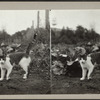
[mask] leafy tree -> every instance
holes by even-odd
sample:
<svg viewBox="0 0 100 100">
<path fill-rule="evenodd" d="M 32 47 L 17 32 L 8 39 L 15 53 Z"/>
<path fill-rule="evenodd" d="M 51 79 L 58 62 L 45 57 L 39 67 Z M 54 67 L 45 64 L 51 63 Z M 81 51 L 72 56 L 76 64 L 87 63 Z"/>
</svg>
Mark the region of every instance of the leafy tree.
<svg viewBox="0 0 100 100">
<path fill-rule="evenodd" d="M 100 35 L 97 33 L 96 33 L 94 29 L 88 30 L 89 29 L 82 27 L 84 26 L 78 25 L 76 28 L 76 30 L 73 30 L 67 27 L 66 30 L 64 27 L 61 29 L 59 35 L 60 33 L 59 37 L 53 36 L 52 40 L 53 38 L 52 43 L 62 43 L 71 44 L 82 43 L 89 42 L 90 41 L 95 42 L 100 40 Z"/>
</svg>

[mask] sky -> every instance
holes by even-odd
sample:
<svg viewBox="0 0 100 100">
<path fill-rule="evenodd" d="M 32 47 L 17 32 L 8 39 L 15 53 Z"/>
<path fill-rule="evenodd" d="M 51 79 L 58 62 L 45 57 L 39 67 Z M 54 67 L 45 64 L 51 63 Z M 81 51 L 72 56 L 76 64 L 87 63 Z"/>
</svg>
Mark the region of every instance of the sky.
<svg viewBox="0 0 100 100">
<path fill-rule="evenodd" d="M 51 10 L 50 13 L 50 17 L 49 15 L 51 27 L 63 28 L 64 25 L 65 29 L 67 27 L 74 29 L 76 29 L 76 26 L 81 25 L 86 28 L 89 29 L 94 28 L 96 32 L 98 32 L 100 35 L 100 12 L 99 8 L 98 10 L 89 9 L 91 10 L 78 10 L 74 9 L 76 10 Z M 6 29 L 4 30 L 8 31 L 6 32 L 11 35 L 18 31 L 25 30 L 30 27 L 32 26 L 32 19 L 34 22 L 34 26 L 36 29 L 37 23 L 37 11 L 40 11 L 40 26 L 44 27 L 45 25 L 45 10 L 0 10 L 0 30 Z M 56 24 L 54 27 L 53 23 L 57 23 Z"/>
<path fill-rule="evenodd" d="M 6 29 L 4 30 L 8 31 L 6 32 L 11 35 L 18 31 L 25 30 L 30 27 L 32 26 L 32 19 L 34 22 L 34 27 L 38 26 L 37 25 L 37 11 L 40 11 L 40 23 L 41 21 L 40 25 L 43 26 L 44 24 L 44 18 L 45 14 L 44 16 L 44 10 L 0 10 L 0 30 Z"/>
<path fill-rule="evenodd" d="M 84 27 L 88 29 L 94 28 L 96 32 L 100 34 L 100 10 L 94 10 L 90 9 L 92 10 L 51 10 L 50 13 L 50 17 L 51 27 L 62 28 L 64 25 L 65 29 L 67 27 L 74 29 L 76 29 L 76 26 L 81 25 Z M 54 21 L 56 24 L 57 25 L 53 25 Z"/>
</svg>

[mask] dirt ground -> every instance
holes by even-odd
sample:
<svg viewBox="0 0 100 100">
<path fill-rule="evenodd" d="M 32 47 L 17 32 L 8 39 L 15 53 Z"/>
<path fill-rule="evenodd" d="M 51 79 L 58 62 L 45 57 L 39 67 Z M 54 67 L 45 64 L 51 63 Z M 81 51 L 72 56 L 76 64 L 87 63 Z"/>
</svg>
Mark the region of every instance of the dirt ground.
<svg viewBox="0 0 100 100">
<path fill-rule="evenodd" d="M 92 79 L 90 80 L 86 80 L 80 81 L 80 79 L 79 81 L 80 77 L 69 77 L 65 75 L 59 75 L 61 76 L 53 75 L 52 78 L 52 86 L 51 93 L 54 94 L 99 94 L 100 92 L 100 69 L 98 70 L 99 69 L 95 69 L 92 75 Z"/>
<path fill-rule="evenodd" d="M 24 73 L 22 69 L 19 68 L 17 71 L 13 69 L 13 72 L 11 74 L 11 79 L 7 81 L 8 80 L 4 80 L 0 82 L 0 94 L 7 94 L 5 95 L 10 94 L 48 94 L 50 90 L 50 78 L 48 74 L 49 74 L 47 70 L 41 71 L 35 68 L 33 69 L 35 70 L 30 71 L 30 73 L 28 79 L 25 80 L 21 77 L 23 77 L 23 73 Z"/>
</svg>

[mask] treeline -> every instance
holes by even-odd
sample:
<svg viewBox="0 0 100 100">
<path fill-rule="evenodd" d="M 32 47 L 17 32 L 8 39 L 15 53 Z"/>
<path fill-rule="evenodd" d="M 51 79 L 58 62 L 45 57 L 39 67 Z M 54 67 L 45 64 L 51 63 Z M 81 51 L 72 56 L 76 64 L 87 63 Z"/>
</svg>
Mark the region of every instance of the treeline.
<svg viewBox="0 0 100 100">
<path fill-rule="evenodd" d="M 12 35 L 10 35 L 5 31 L 7 30 L 4 30 L 0 31 L 0 45 L 3 41 L 5 44 L 16 43 L 26 43 L 30 42 L 33 38 L 34 34 L 37 33 L 37 41 L 41 43 L 48 43 L 49 45 L 50 36 L 50 32 L 47 30 L 43 28 L 36 29 L 28 28 L 25 30 L 23 30 L 19 31 Z"/>
<path fill-rule="evenodd" d="M 89 41 L 94 42 L 100 41 L 100 35 L 96 32 L 95 31 L 93 28 L 89 30 L 88 29 L 83 27 L 83 26 L 80 25 L 76 27 L 76 30 L 70 29 L 68 26 L 66 29 L 64 28 L 60 30 L 52 29 L 51 34 L 52 43 L 54 44 L 61 43 L 72 44 L 76 44 L 81 42 L 82 43 L 87 42 L 91 42 Z"/>
<path fill-rule="evenodd" d="M 17 32 L 13 35 L 12 36 L 13 41 L 18 42 L 18 41 L 23 42 L 28 42 L 32 41 L 32 40 L 34 36 L 34 34 L 37 34 L 37 38 L 35 39 L 39 42 L 44 43 L 49 43 L 50 36 L 50 32 L 44 28 L 40 28 L 36 29 L 27 28 L 26 30 L 19 31 Z"/>
<path fill-rule="evenodd" d="M 0 31 L 0 43 L 4 42 L 9 43 L 7 42 L 11 41 L 11 37 L 5 30 L 1 30 L 3 31 Z"/>
</svg>

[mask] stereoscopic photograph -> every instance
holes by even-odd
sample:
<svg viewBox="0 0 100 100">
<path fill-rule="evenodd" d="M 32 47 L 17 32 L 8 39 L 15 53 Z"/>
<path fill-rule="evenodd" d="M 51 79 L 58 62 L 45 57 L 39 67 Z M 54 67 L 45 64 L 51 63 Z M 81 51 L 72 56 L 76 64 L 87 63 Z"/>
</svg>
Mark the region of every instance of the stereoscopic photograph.
<svg viewBox="0 0 100 100">
<path fill-rule="evenodd" d="M 0 70 L 0 93 L 1 95 L 6 94 L 6 95 L 11 94 L 9 95 L 16 94 L 46 94 L 50 93 L 50 33 L 49 16 L 49 11 L 47 10 L 0 10 Z"/>
<path fill-rule="evenodd" d="M 100 10 L 95 10 L 91 9 L 85 10 L 59 10 L 47 9 L 45 10 L 0 10 L 0 95 L 10 95 L 15 94 L 19 95 L 32 94 L 32 95 L 39 94 L 67 94 L 65 95 L 72 94 L 100 94 L 100 60 L 100 30 L 99 25 L 100 27 Z"/>
<path fill-rule="evenodd" d="M 86 9 L 85 11 L 84 9 L 80 10 L 72 9 L 74 10 L 51 10 L 50 14 L 51 20 L 50 19 L 51 30 L 51 58 L 52 56 L 51 62 L 52 78 L 52 82 L 51 93 L 54 94 L 99 94 L 100 92 L 100 10 Z"/>
</svg>

